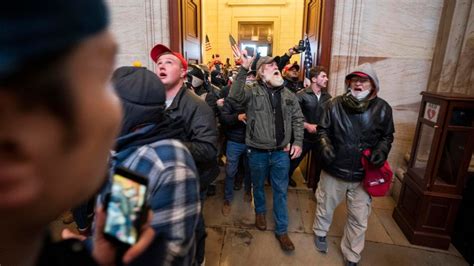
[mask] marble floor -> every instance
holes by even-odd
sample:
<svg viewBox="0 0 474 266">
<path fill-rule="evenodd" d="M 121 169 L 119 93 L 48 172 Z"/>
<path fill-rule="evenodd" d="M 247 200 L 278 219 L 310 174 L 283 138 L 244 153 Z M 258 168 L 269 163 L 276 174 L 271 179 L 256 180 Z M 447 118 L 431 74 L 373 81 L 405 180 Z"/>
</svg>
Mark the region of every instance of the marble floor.
<svg viewBox="0 0 474 266">
<path fill-rule="evenodd" d="M 292 253 L 283 252 L 274 236 L 273 229 L 271 186 L 266 187 L 267 213 L 267 231 L 258 231 L 254 225 L 254 213 L 252 203 L 243 201 L 243 190 L 235 191 L 231 214 L 225 218 L 221 212 L 223 203 L 223 188 L 224 168 L 221 174 L 216 182 L 217 186 L 217 194 L 208 198 L 205 203 L 204 214 L 208 236 L 206 243 L 206 266 L 244 266 L 307 265 L 344 265 L 343 258 L 339 247 L 346 218 L 345 204 L 341 204 L 336 210 L 328 236 L 329 244 L 329 252 L 325 254 L 318 253 L 314 247 L 312 228 L 316 202 L 312 191 L 306 188 L 298 169 L 294 176 L 298 187 L 289 189 L 288 196 L 289 224 L 289 234 L 297 249 Z M 410 244 L 391 216 L 396 203 L 391 197 L 373 198 L 372 210 L 369 221 L 365 247 L 360 265 L 394 266 L 405 265 L 437 265 L 441 266 L 452 265 L 469 265 L 452 245 L 447 251 L 418 246 Z M 75 230 L 74 224 L 64 225 L 59 218 L 52 225 L 54 239 L 59 239 L 61 230 L 65 227 Z"/>
<path fill-rule="evenodd" d="M 217 195 L 208 198 L 205 203 L 204 212 L 208 236 L 206 243 L 206 266 L 243 265 L 344 265 L 343 259 L 339 246 L 346 218 L 346 207 L 343 203 L 336 209 L 333 222 L 328 235 L 329 243 L 329 252 L 325 254 L 318 253 L 314 247 L 312 228 L 316 202 L 311 190 L 304 188 L 300 178 L 295 178 L 298 184 L 297 188 L 290 188 L 288 193 L 289 227 L 289 234 L 294 243 L 296 248 L 295 252 L 288 253 L 281 250 L 273 232 L 274 226 L 272 215 L 272 206 L 271 187 L 266 187 L 267 213 L 267 231 L 258 231 L 254 225 L 254 215 L 252 203 L 244 202 L 243 197 L 243 190 L 235 191 L 231 214 L 225 218 L 221 212 L 223 203 L 223 182 L 222 177 L 217 182 Z M 411 245 L 393 219 L 391 215 L 396 204 L 390 196 L 381 198 L 374 198 L 366 238 L 366 245 L 359 265 L 469 265 L 452 245 L 447 251 Z"/>
</svg>

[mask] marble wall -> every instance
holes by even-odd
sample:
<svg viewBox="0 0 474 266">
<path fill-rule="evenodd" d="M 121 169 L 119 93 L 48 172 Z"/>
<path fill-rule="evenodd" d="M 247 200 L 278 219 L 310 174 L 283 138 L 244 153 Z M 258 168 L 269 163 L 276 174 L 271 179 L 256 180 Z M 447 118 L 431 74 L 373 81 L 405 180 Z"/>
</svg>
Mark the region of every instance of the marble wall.
<svg viewBox="0 0 474 266">
<path fill-rule="evenodd" d="M 392 105 L 395 124 L 395 140 L 389 157 L 389 161 L 395 170 L 403 163 L 403 156 L 410 151 L 421 98 L 420 92 L 426 90 L 432 62 L 443 5 L 443 0 L 356 0 L 352 1 L 336 1 L 333 35 L 329 90 L 334 96 L 345 92 L 344 76 L 357 66 L 366 62 L 371 62 L 378 75 L 381 86 L 379 96 Z"/>
<path fill-rule="evenodd" d="M 111 23 L 111 30 L 115 36 L 119 45 L 119 50 L 116 62 L 116 66 L 131 65 L 134 61 L 138 60 L 149 69 L 154 69 L 153 62 L 149 57 L 149 53 L 152 47 L 157 43 L 169 44 L 168 0 L 107 0 L 110 9 Z"/>
</svg>

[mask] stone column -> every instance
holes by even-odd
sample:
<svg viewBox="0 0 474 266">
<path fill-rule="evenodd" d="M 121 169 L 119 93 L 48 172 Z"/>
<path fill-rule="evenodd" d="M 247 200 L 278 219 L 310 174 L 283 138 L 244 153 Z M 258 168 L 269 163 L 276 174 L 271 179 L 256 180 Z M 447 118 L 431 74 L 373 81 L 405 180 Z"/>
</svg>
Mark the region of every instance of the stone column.
<svg viewBox="0 0 474 266">
<path fill-rule="evenodd" d="M 130 65 L 137 60 L 139 61 L 150 70 L 154 70 L 154 65 L 149 56 L 150 49 L 158 42 L 169 46 L 168 0 L 108 0 L 111 16 L 111 30 L 115 36 L 119 46 L 119 50 L 116 62 L 116 67 Z"/>
<path fill-rule="evenodd" d="M 438 33 L 436 47 L 434 53 L 432 66 L 427 91 L 438 92 L 456 93 L 470 95 L 474 95 L 474 1 L 470 0 L 445 0 Z"/>
</svg>

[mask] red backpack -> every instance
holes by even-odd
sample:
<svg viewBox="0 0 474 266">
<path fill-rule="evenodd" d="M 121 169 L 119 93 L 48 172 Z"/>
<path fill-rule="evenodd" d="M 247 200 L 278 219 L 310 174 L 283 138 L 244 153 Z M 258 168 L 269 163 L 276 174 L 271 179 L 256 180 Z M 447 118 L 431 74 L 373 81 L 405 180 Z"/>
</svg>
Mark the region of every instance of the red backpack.
<svg viewBox="0 0 474 266">
<path fill-rule="evenodd" d="M 367 191 L 367 193 L 373 197 L 381 197 L 385 196 L 390 187 L 393 177 L 393 173 L 387 160 L 385 161 L 383 167 L 377 168 L 370 163 L 368 158 L 370 158 L 371 153 L 371 149 L 365 149 L 362 153 L 361 161 L 365 171 L 365 176 L 362 182 L 365 190 Z"/>
</svg>

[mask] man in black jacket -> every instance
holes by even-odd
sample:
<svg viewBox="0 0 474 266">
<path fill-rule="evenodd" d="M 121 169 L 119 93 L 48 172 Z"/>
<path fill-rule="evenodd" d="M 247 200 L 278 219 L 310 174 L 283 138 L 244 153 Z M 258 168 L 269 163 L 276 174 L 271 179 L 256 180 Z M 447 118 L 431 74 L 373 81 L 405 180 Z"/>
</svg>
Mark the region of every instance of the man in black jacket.
<svg viewBox="0 0 474 266">
<path fill-rule="evenodd" d="M 341 201 L 345 199 L 347 203 L 348 219 L 341 242 L 341 250 L 347 265 L 357 265 L 364 245 L 368 219 L 371 209 L 371 197 L 364 189 L 362 183 L 364 172 L 361 161 L 362 151 L 368 148 L 373 151 L 368 161 L 376 167 L 381 167 L 386 160 L 393 141 L 394 127 L 391 108 L 389 104 L 377 96 L 379 89 L 379 79 L 370 64 L 364 64 L 346 76 L 346 81 L 348 92 L 333 99 L 328 105 L 318 127 L 318 134 L 322 157 L 325 163 L 319 184 L 316 192 L 317 204 L 316 213 L 313 228 L 315 235 L 315 244 L 318 251 L 326 253 L 328 249 L 326 238 L 332 219 L 334 210 Z"/>
<path fill-rule="evenodd" d="M 115 248 L 103 238 L 105 213 L 98 210 L 93 249 L 91 255 L 80 241 L 71 239 L 54 243 L 48 232 L 49 224 L 63 212 L 80 204 L 93 196 L 105 181 L 108 157 L 120 125 L 120 104 L 110 85 L 110 76 L 113 69 L 117 45 L 108 28 L 107 9 L 103 0 L 66 1 L 60 0 L 46 0 L 42 1 L 22 0 L 3 2 L 0 11 L 0 217 L 0 264 L 5 265 L 16 265 L 31 266 L 35 265 L 60 266 L 115 265 Z M 133 254 L 147 246 L 154 237 L 153 231 L 149 226 L 147 232 L 142 233 L 139 242 L 127 251 L 122 261 L 128 265 Z"/>
<path fill-rule="evenodd" d="M 296 93 L 302 89 L 303 89 L 303 82 L 299 80 L 299 73 L 300 67 L 297 63 L 296 61 L 292 64 L 287 64 L 283 69 L 282 74 L 285 81 L 285 86 L 293 92 Z"/>
<path fill-rule="evenodd" d="M 181 54 L 172 51 L 167 47 L 158 43 L 151 51 L 150 55 L 152 60 L 156 63 L 156 67 L 155 72 L 158 76 L 164 85 L 166 90 L 166 112 L 173 120 L 182 120 L 186 126 L 185 131 L 187 137 L 182 140 L 191 153 L 195 161 L 199 172 L 201 196 L 201 202 L 203 203 L 208 185 L 217 177 L 219 170 L 217 163 L 217 133 L 215 115 L 211 108 L 198 96 L 187 88 L 184 82 L 187 72 L 188 65 L 184 58 Z M 197 248 L 196 255 L 196 261 L 201 264 L 204 260 L 204 248 L 206 235 L 204 223 L 202 215 L 201 216 L 196 233 Z"/>
<path fill-rule="evenodd" d="M 310 68 L 310 78 L 311 86 L 298 92 L 297 97 L 303 114 L 305 119 L 304 125 L 305 131 L 304 130 L 303 150 L 301 156 L 291 161 L 289 175 L 289 185 L 295 188 L 296 182 L 291 178 L 294 172 L 306 154 L 310 151 L 312 151 L 313 156 L 318 156 L 316 134 L 319 122 L 327 102 L 331 99 L 331 95 L 325 91 L 321 91 L 327 86 L 328 78 L 326 69 L 320 66 Z M 320 167 L 318 164 L 316 173 L 317 177 L 316 178 L 315 185 L 319 179 Z"/>
</svg>

